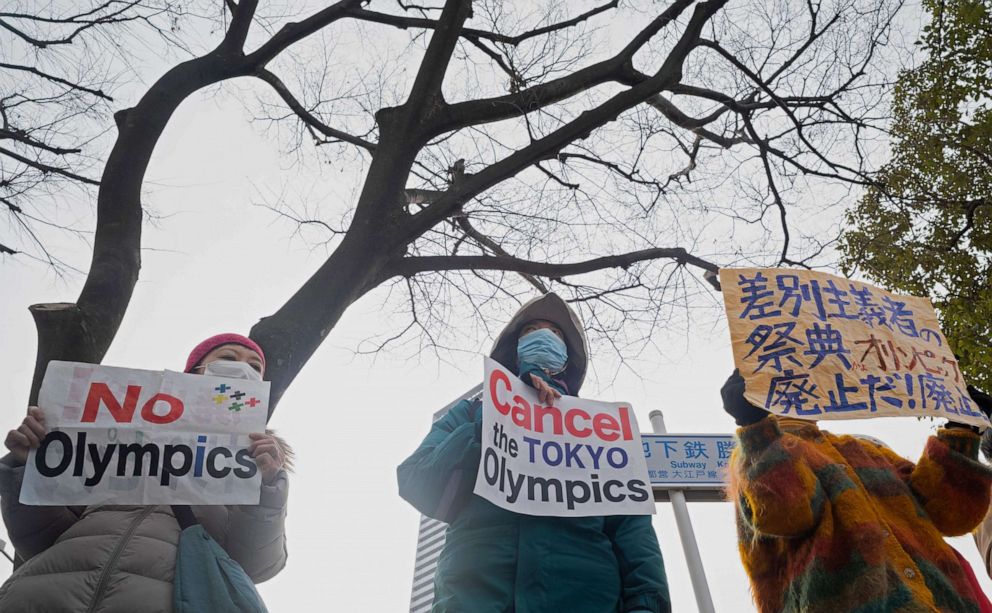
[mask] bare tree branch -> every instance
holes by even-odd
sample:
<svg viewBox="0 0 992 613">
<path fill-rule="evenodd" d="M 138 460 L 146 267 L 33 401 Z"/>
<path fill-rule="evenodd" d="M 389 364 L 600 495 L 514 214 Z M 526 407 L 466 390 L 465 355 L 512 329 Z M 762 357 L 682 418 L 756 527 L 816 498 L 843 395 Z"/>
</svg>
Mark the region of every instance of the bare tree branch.
<svg viewBox="0 0 992 613">
<path fill-rule="evenodd" d="M 457 44 L 464 23 L 471 14 L 471 3 L 460 0 L 447 0 L 427 49 L 421 62 L 406 105 L 433 105 L 438 103 L 441 93 L 441 87 L 453 52 Z"/>
<path fill-rule="evenodd" d="M 597 127 L 613 119 L 622 112 L 643 102 L 656 93 L 677 82 L 681 77 L 682 64 L 693 47 L 704 24 L 724 4 L 726 0 L 711 0 L 698 6 L 678 41 L 656 74 L 635 86 L 619 93 L 597 107 L 584 112 L 579 117 L 495 163 L 451 187 L 444 197 L 440 198 L 429 207 L 413 216 L 408 226 L 410 232 L 418 234 L 433 226 L 463 203 L 509 176 L 513 176 L 534 163 L 553 156 L 565 145 L 588 134 Z M 665 24 L 674 19 L 676 15 L 669 9 L 665 14 Z M 646 31 L 642 31 L 639 37 L 643 38 Z"/>
<path fill-rule="evenodd" d="M 35 139 L 30 136 L 21 130 L 16 130 L 0 128 L 0 140 L 14 140 L 30 147 L 40 149 L 58 155 L 66 155 L 80 152 L 81 148 L 65 148 L 57 147 Z"/>
<path fill-rule="evenodd" d="M 629 80 L 630 63 L 635 53 L 655 35 L 675 20 L 691 4 L 693 0 L 678 0 L 648 25 L 620 52 L 612 57 L 560 78 L 513 93 L 495 98 L 472 100 L 448 106 L 438 117 L 433 127 L 433 134 L 439 134 L 453 129 L 514 118 L 563 100 L 597 85 L 612 81 Z M 711 8 L 715 11 L 720 7 L 706 2 L 699 6 Z M 709 16 L 712 12 L 697 9 L 697 14 Z M 687 56 L 689 49 L 684 48 L 681 53 Z"/>
<path fill-rule="evenodd" d="M 0 155 L 5 155 L 10 158 L 39 170 L 43 173 L 57 174 L 80 182 L 92 185 L 100 185 L 99 181 L 79 175 L 65 169 L 49 165 L 23 156 L 5 148 L 0 147 Z"/>
<path fill-rule="evenodd" d="M 456 223 L 465 233 L 476 241 L 481 245 L 487 248 L 497 255 L 503 257 L 511 257 L 509 253 L 496 242 L 483 234 L 474 228 L 466 215 L 461 215 L 454 218 Z M 543 294 L 549 291 L 546 285 L 534 276 L 527 273 L 520 273 L 522 277 L 536 289 Z"/>
<path fill-rule="evenodd" d="M 105 2 L 88 11 L 66 18 L 48 18 L 22 13 L 0 13 L 0 27 L 7 30 L 37 48 L 44 49 L 51 46 L 71 44 L 83 32 L 96 26 L 115 24 L 141 19 L 139 15 L 127 15 L 129 10 L 140 5 L 141 0 L 131 0 L 127 2 Z M 66 35 L 60 38 L 44 39 L 33 37 L 20 28 L 14 26 L 10 20 L 28 20 L 51 24 L 74 25 L 78 26 Z M 91 19 L 86 18 L 105 10 L 109 12 Z M 114 5 L 121 5 L 116 8 L 111 10 Z"/>
<path fill-rule="evenodd" d="M 334 4 L 314 14 L 300 22 L 294 22 L 286 25 L 255 51 L 247 55 L 244 59 L 244 64 L 247 69 L 252 70 L 264 67 L 274 58 L 289 47 L 340 19 L 347 16 L 349 11 L 361 4 L 361 0 L 340 0 Z"/>
<path fill-rule="evenodd" d="M 296 99 L 281 80 L 273 73 L 264 68 L 256 71 L 255 75 L 263 81 L 269 84 L 304 124 L 330 138 L 349 143 L 357 146 L 369 152 L 375 152 L 376 144 L 329 126 L 319 120 Z"/>
<path fill-rule="evenodd" d="M 604 4 L 593 8 L 573 18 L 524 32 L 514 35 L 509 35 L 470 28 L 463 29 L 461 35 L 470 40 L 484 39 L 509 45 L 517 45 L 529 39 L 545 35 L 575 26 L 618 6 L 619 0 L 612 0 Z M 426 18 L 414 18 L 371 11 L 364 9 L 358 9 L 351 12 L 354 17 L 366 21 L 388 25 L 403 29 L 413 28 L 432 29 L 438 27 L 438 21 Z"/>
<path fill-rule="evenodd" d="M 391 266 L 389 273 L 405 277 L 409 277 L 423 272 L 453 270 L 497 270 L 521 273 L 547 278 L 554 279 L 583 274 L 609 268 L 626 268 L 636 263 L 664 258 L 673 259 L 681 265 L 692 265 L 704 270 L 714 272 L 718 271 L 717 265 L 689 253 L 684 248 L 654 248 L 628 253 L 601 257 L 579 262 L 559 264 L 527 260 L 506 256 L 423 256 L 405 257 Z"/>
<path fill-rule="evenodd" d="M 0 69 L 4 69 L 30 73 L 55 83 L 66 86 L 71 89 L 90 94 L 108 101 L 113 101 L 113 98 L 101 90 L 86 87 L 57 76 L 42 71 L 33 67 L 0 62 Z"/>
</svg>

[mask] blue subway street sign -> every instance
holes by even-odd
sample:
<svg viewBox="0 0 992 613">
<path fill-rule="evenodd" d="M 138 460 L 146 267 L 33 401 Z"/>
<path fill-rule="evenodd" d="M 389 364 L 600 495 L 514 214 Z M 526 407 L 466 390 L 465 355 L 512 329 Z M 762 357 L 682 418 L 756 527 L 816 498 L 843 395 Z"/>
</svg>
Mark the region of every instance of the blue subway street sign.
<svg viewBox="0 0 992 613">
<path fill-rule="evenodd" d="M 706 434 L 658 434 L 642 433 L 641 437 L 651 483 L 654 487 L 722 489 L 726 483 L 726 472 L 736 441 L 732 435 Z"/>
</svg>

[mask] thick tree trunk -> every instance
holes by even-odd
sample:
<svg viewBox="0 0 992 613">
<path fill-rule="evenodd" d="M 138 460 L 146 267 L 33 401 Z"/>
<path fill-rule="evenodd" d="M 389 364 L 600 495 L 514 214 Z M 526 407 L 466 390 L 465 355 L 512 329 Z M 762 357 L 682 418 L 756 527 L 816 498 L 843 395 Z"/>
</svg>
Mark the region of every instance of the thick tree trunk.
<svg viewBox="0 0 992 613">
<path fill-rule="evenodd" d="M 411 239 L 406 236 L 409 216 L 404 207 L 406 183 L 416 156 L 427 138 L 422 136 L 421 109 L 407 105 L 383 109 L 375 116 L 380 130 L 380 139 L 374 155 L 347 234 L 331 256 L 277 312 L 260 320 L 251 330 L 250 337 L 262 346 L 267 358 L 266 378 L 272 382 L 269 413 L 270 417 L 282 395 L 340 319 L 347 308 L 389 276 L 390 264 L 402 258 Z"/>
<path fill-rule="evenodd" d="M 113 340 L 124 316 L 138 278 L 142 219 L 141 190 L 143 179 L 155 146 L 177 107 L 190 95 L 205 86 L 235 75 L 229 67 L 236 64 L 218 52 L 177 65 L 153 84 L 135 107 L 116 114 L 119 133 L 102 175 L 97 204 L 97 220 L 92 261 L 85 283 L 76 303 L 39 304 L 30 307 L 38 332 L 38 349 L 29 402 L 35 404 L 48 361 L 60 360 L 100 363 Z"/>
<path fill-rule="evenodd" d="M 349 233 L 341 244 L 313 276 L 273 315 L 263 318 L 251 328 L 250 336 L 263 348 L 267 358 L 266 379 L 272 382 L 269 413 L 270 417 L 282 395 L 340 319 L 348 307 L 381 282 L 381 274 L 389 260 L 388 243 L 372 233 L 362 240 L 355 234 Z"/>
</svg>

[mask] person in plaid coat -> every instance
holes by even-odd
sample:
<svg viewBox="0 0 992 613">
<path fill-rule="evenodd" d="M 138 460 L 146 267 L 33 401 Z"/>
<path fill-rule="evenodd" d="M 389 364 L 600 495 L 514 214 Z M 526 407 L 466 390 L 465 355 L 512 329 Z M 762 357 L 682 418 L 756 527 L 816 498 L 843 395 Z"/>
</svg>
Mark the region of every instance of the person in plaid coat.
<svg viewBox="0 0 992 613">
<path fill-rule="evenodd" d="M 971 427 L 949 422 L 928 440 L 921 458 L 915 465 L 882 445 L 854 436 L 838 436 L 819 429 L 815 422 L 774 417 L 744 399 L 744 381 L 736 370 L 721 390 L 725 410 L 737 420 L 739 446 L 731 460 L 729 496 L 735 502 L 740 554 L 751 583 L 755 603 L 761 612 L 979 612 L 978 596 L 945 537 L 967 534 L 979 524 L 989 506 L 992 470 L 978 461 L 979 434 Z"/>
</svg>

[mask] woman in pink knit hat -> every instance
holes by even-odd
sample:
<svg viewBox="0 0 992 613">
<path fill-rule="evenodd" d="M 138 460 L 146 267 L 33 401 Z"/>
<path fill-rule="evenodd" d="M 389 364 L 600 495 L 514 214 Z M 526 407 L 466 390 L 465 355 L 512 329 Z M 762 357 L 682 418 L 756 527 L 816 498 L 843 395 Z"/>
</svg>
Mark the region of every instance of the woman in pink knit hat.
<svg viewBox="0 0 992 613">
<path fill-rule="evenodd" d="M 69 613 L 95 611 L 148 613 L 173 611 L 173 579 L 180 528 L 170 506 L 24 506 L 18 500 L 28 451 L 38 446 L 47 433 L 41 411 L 33 406 L 18 428 L 9 432 L 4 443 L 10 452 L 0 460 L 0 510 L 18 556 L 19 567 L 0 589 L 0 611 L 7 613 L 54 611 Z M 263 478 L 259 505 L 191 506 L 195 518 L 256 583 L 275 576 L 286 564 L 285 520 L 288 491 L 287 467 L 293 454 L 286 444 L 272 433 L 252 433 L 250 451 Z M 248 379 L 261 380 L 266 369 L 263 350 L 249 338 L 235 334 L 220 334 L 207 339 L 192 349 L 184 372 Z"/>
</svg>

